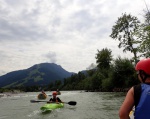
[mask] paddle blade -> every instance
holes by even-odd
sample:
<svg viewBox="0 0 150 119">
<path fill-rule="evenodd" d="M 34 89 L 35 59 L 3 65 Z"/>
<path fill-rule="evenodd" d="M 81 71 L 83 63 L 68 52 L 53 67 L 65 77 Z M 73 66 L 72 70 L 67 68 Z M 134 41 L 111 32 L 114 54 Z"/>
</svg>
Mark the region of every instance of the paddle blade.
<svg viewBox="0 0 150 119">
<path fill-rule="evenodd" d="M 34 100 L 30 100 L 31 103 L 37 103 L 39 101 Z"/>
<path fill-rule="evenodd" d="M 76 105 L 78 103 L 74 101 L 71 101 L 66 104 L 72 105 Z"/>
<path fill-rule="evenodd" d="M 42 102 L 47 102 L 49 101 L 44 101 L 40 100 L 42 101 L 38 100 L 30 100 L 31 103 L 35 103 Z"/>
</svg>

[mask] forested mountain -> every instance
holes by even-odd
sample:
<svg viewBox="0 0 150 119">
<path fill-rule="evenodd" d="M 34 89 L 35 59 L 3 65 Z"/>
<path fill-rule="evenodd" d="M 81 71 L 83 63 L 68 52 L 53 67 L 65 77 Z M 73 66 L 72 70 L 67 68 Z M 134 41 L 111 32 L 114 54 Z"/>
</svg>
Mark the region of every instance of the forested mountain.
<svg viewBox="0 0 150 119">
<path fill-rule="evenodd" d="M 32 86 L 36 85 L 37 86 L 41 86 L 48 85 L 48 84 L 56 81 L 57 80 L 63 80 L 65 78 L 70 77 L 73 73 L 69 72 L 64 69 L 59 65 L 52 63 L 40 63 L 42 64 L 37 64 L 27 69 L 16 71 L 15 71 L 8 73 L 7 74 L 0 77 L 0 87 L 8 87 L 25 86 Z"/>
</svg>

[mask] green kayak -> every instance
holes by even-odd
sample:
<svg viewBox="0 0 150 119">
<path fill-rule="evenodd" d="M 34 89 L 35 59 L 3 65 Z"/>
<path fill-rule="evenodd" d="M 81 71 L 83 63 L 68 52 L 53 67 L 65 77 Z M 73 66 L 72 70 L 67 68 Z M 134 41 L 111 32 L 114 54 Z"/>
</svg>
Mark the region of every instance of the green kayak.
<svg viewBox="0 0 150 119">
<path fill-rule="evenodd" d="M 55 110 L 53 109 L 63 108 L 64 107 L 64 103 L 58 103 L 60 104 L 56 103 L 48 103 L 50 104 L 46 104 L 40 108 L 43 112 L 48 111 Z"/>
</svg>

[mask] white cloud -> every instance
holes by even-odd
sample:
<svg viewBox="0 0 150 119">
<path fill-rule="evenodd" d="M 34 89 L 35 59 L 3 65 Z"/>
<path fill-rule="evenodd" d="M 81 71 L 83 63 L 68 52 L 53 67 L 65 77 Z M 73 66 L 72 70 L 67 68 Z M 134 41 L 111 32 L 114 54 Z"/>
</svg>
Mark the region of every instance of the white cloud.
<svg viewBox="0 0 150 119">
<path fill-rule="evenodd" d="M 27 68 L 35 64 L 46 62 L 52 62 L 56 63 L 61 66 L 68 71 L 73 72 L 77 72 L 86 69 L 91 64 L 96 62 L 95 56 L 97 52 L 97 49 L 107 48 L 111 49 L 114 57 L 116 57 L 121 54 L 122 57 L 132 57 L 131 53 L 122 54 L 122 49 L 117 49 L 118 41 L 113 40 L 109 36 L 111 33 L 111 29 L 118 17 L 120 17 L 122 13 L 130 13 L 135 16 L 136 16 L 142 20 L 143 9 L 147 9 L 146 8 L 144 1 L 140 0 L 75 0 L 12 0 L 0 0 L 0 57 L 1 60 L 0 65 L 0 75 L 4 74 L 11 71 L 23 69 Z M 147 5 L 150 5 L 147 0 Z"/>
<path fill-rule="evenodd" d="M 54 52 L 50 52 L 46 54 L 45 57 L 48 58 L 50 64 L 51 63 L 56 63 L 57 59 L 56 58 L 56 53 Z"/>
</svg>

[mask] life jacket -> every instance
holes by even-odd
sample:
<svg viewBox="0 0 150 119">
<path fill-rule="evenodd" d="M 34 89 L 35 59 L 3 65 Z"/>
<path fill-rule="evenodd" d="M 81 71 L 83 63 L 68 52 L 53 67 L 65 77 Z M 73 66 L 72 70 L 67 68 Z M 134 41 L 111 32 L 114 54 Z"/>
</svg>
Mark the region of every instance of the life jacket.
<svg viewBox="0 0 150 119">
<path fill-rule="evenodd" d="M 134 119 L 150 119 L 150 84 L 148 84 L 142 83 L 141 85 L 140 83 L 141 90 L 139 87 L 137 91 L 134 87 L 134 91 L 135 95 L 134 93 L 135 106 Z M 137 98 L 136 100 L 135 96 L 136 98 L 136 92 L 138 92 L 139 90 L 138 96 L 139 94 L 139 99 Z M 138 100 L 140 101 L 137 101 Z"/>
<path fill-rule="evenodd" d="M 55 98 L 50 99 L 54 102 L 58 102 L 58 100 L 59 99 Z"/>
<path fill-rule="evenodd" d="M 61 102 L 60 98 L 58 97 L 56 98 L 51 98 L 50 101 L 57 102 Z"/>
</svg>

